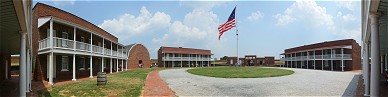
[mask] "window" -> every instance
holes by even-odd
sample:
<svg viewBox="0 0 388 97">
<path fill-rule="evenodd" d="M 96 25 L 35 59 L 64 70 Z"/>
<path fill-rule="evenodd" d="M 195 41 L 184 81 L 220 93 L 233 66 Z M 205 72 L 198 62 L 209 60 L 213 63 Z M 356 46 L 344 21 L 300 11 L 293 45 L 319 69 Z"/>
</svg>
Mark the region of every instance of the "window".
<svg viewBox="0 0 388 97">
<path fill-rule="evenodd" d="M 64 39 L 68 39 L 68 33 L 66 32 L 62 32 L 62 39 L 63 37 L 62 43 L 62 47 L 68 47 L 68 43 L 67 40 Z"/>
<path fill-rule="evenodd" d="M 62 65 L 61 63 L 62 67 L 61 71 L 68 71 L 68 67 L 69 63 L 68 65 L 69 61 L 68 63 L 69 59 L 68 61 L 68 56 L 62 56 Z"/>
<path fill-rule="evenodd" d="M 49 38 L 50 34 L 50 29 L 47 29 L 47 38 Z M 56 30 L 53 30 L 53 37 L 56 37 Z"/>
<path fill-rule="evenodd" d="M 81 37 L 80 42 L 84 43 L 85 42 L 85 38 L 83 37 Z M 82 43 L 80 46 L 80 49 L 85 49 L 85 47 Z"/>
<path fill-rule="evenodd" d="M 85 58 L 84 57 L 80 57 L 80 62 L 79 60 L 80 64 L 79 62 L 80 70 L 85 70 Z"/>
<path fill-rule="evenodd" d="M 233 64 L 233 60 L 230 60 L 230 64 Z"/>
</svg>

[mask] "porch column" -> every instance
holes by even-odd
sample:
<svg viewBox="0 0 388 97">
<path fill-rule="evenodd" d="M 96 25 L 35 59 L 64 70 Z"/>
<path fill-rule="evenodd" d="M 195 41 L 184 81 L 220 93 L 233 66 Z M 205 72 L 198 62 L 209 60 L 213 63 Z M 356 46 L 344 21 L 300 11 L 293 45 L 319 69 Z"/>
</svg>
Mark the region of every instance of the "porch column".
<svg viewBox="0 0 388 97">
<path fill-rule="evenodd" d="M 197 63 L 198 59 L 197 54 L 196 55 L 196 62 L 195 67 L 197 67 L 198 61 Z"/>
<path fill-rule="evenodd" d="M 110 54 L 112 58 L 113 55 L 113 45 L 112 47 L 113 42 L 111 42 L 110 47 Z M 111 57 L 110 60 L 110 73 L 112 73 L 112 59 Z"/>
<path fill-rule="evenodd" d="M 116 63 L 116 72 L 120 71 L 119 70 L 119 66 L 118 68 L 119 64 L 118 66 L 119 62 L 117 61 L 119 61 L 118 57 L 119 59 L 119 51 L 120 53 L 118 43 L 116 46 L 117 49 L 116 54 L 116 59 L 117 57 L 116 61 L 117 65 Z"/>
<path fill-rule="evenodd" d="M 112 58 L 110 58 L 110 73 L 112 73 Z M 111 54 L 112 54 L 112 53 L 111 52 Z"/>
<path fill-rule="evenodd" d="M 344 52 L 342 47 L 341 49 L 341 67 L 343 72 L 344 70 L 344 58 L 343 60 Z"/>
<path fill-rule="evenodd" d="M 166 55 L 164 52 L 163 55 L 162 59 L 164 68 L 166 67 L 166 61 L 165 63 Z"/>
<path fill-rule="evenodd" d="M 104 57 L 102 57 L 101 58 L 101 72 L 104 72 L 104 64 L 105 66 L 104 61 Z M 105 47 L 104 40 L 106 39 L 102 38 L 103 42 L 102 47 L 102 52 L 103 56 L 105 55 Z"/>
<path fill-rule="evenodd" d="M 365 88 L 364 96 L 369 96 L 370 94 L 370 71 L 369 56 L 369 48 L 368 43 L 364 43 L 364 52 L 363 61 L 364 65 L 363 69 L 364 75 L 363 74 L 364 78 L 364 82 Z"/>
<path fill-rule="evenodd" d="M 331 61 L 331 71 L 333 71 L 333 49 L 331 49 L 331 53 L 330 57 Z"/>
<path fill-rule="evenodd" d="M 191 54 L 189 54 L 189 61 L 188 62 L 190 68 L 191 66 Z"/>
<path fill-rule="evenodd" d="M 303 64 L 303 54 L 304 53 L 300 52 L 301 53 L 300 60 L 300 67 L 302 70 Z"/>
<path fill-rule="evenodd" d="M 324 66 L 323 68 L 324 64 L 324 50 L 322 48 L 322 64 L 320 65 L 322 65 L 321 69 L 324 70 Z"/>
<path fill-rule="evenodd" d="M 90 55 L 90 74 L 89 78 L 93 78 L 93 57 L 94 56 Z M 89 37 L 91 37 L 90 42 L 90 51 L 92 54 L 93 50 L 93 35 L 94 34 L 90 33 L 91 36 Z"/>
<path fill-rule="evenodd" d="M 54 45 L 53 41 L 54 43 L 53 36 L 53 18 L 51 18 L 50 21 L 50 36 L 49 34 L 50 42 L 50 54 L 49 58 L 50 56 L 49 61 L 49 81 L 48 83 L 51 87 L 53 84 L 53 68 L 54 70 L 53 66 L 54 62 L 53 61 L 53 55 L 54 57 L 53 50 Z M 22 70 L 21 68 L 20 70 Z"/>
<path fill-rule="evenodd" d="M 76 71 L 75 68 L 76 67 L 75 63 L 76 65 L 75 60 L 75 54 L 73 54 L 73 71 L 72 69 L 73 73 L 73 77 L 72 81 L 76 81 Z M 73 51 L 76 51 L 76 27 L 72 27 L 74 28 L 74 32 L 73 30 L 74 33 L 73 38 Z"/>
<path fill-rule="evenodd" d="M 309 69 L 309 51 L 307 51 L 307 69 Z"/>
<path fill-rule="evenodd" d="M 73 54 L 73 69 L 72 67 L 73 71 L 72 69 L 73 73 L 73 77 L 72 81 L 76 81 L 76 76 L 75 72 L 76 74 L 75 69 L 76 71 L 75 66 L 75 54 Z"/>
<path fill-rule="evenodd" d="M 123 60 L 125 59 L 123 59 L 121 59 L 121 71 L 125 71 L 123 70 L 124 64 Z M 121 55 L 122 58 L 123 58 L 123 55 L 124 49 L 125 48 L 121 47 L 122 48 L 121 52 L 122 51 L 120 55 Z"/>
<path fill-rule="evenodd" d="M 379 55 L 380 57 L 379 50 L 379 35 L 378 37 L 379 29 L 379 23 L 378 19 L 379 15 L 376 13 L 371 13 L 369 16 L 370 20 L 371 32 L 371 80 L 370 85 L 371 83 L 370 90 L 370 96 L 379 96 L 379 90 L 380 84 L 379 86 L 380 68 L 380 60 Z"/>
<path fill-rule="evenodd" d="M 313 56 L 314 56 L 313 64 L 314 68 L 315 71 L 316 68 L 316 63 L 315 65 L 316 61 L 315 63 L 316 59 L 316 54 L 314 49 L 313 53 L 314 52 Z"/>
<path fill-rule="evenodd" d="M 116 71 L 117 73 L 119 68 L 118 65 L 118 59 L 116 59 Z"/>
<path fill-rule="evenodd" d="M 26 76 L 27 78 L 26 58 L 27 57 L 26 50 L 26 34 L 28 33 L 24 32 L 19 33 L 21 34 L 21 38 L 20 53 L 20 60 L 19 64 L 20 62 L 19 69 L 20 67 L 19 80 L 19 86 L 20 96 L 26 96 L 27 84 L 27 80 Z"/>
<path fill-rule="evenodd" d="M 175 53 L 173 53 L 172 56 L 173 57 L 172 60 L 172 68 L 174 68 L 175 63 L 174 65 L 175 57 Z"/>
<path fill-rule="evenodd" d="M 182 57 L 182 53 L 180 53 L 181 61 L 181 67 L 183 67 Z"/>
<path fill-rule="evenodd" d="M 101 63 L 102 61 L 101 68 L 101 72 L 104 72 L 104 57 L 101 57 Z"/>
<path fill-rule="evenodd" d="M 211 64 L 211 61 L 210 63 L 211 59 L 211 55 L 209 55 L 208 58 L 208 68 Z"/>
<path fill-rule="evenodd" d="M 90 68 L 89 66 L 90 70 L 90 74 L 89 78 L 93 78 L 93 74 L 92 69 L 93 71 L 93 64 L 92 66 L 93 62 L 92 60 L 94 60 L 92 58 L 94 57 L 90 56 Z"/>
</svg>

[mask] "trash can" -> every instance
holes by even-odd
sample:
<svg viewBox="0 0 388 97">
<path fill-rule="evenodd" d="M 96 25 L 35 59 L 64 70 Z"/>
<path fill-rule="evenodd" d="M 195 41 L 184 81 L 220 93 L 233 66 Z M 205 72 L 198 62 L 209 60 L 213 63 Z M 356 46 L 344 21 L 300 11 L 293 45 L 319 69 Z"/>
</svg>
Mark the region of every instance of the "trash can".
<svg viewBox="0 0 388 97">
<path fill-rule="evenodd" d="M 98 72 L 97 75 L 97 85 L 101 86 L 102 85 L 106 85 L 107 81 L 106 74 L 105 72 Z"/>
</svg>

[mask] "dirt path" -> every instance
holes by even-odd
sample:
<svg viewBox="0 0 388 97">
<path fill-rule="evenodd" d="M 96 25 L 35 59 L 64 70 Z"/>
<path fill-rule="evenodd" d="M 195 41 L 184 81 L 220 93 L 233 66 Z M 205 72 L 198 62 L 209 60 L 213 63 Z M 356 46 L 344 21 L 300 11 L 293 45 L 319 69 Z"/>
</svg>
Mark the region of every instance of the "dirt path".
<svg viewBox="0 0 388 97">
<path fill-rule="evenodd" d="M 147 77 L 146 79 L 146 83 L 144 88 L 142 96 L 170 96 L 168 97 L 174 96 L 174 94 L 173 92 L 160 77 L 159 73 L 160 72 L 156 70 L 151 72 L 150 72 Z"/>
</svg>

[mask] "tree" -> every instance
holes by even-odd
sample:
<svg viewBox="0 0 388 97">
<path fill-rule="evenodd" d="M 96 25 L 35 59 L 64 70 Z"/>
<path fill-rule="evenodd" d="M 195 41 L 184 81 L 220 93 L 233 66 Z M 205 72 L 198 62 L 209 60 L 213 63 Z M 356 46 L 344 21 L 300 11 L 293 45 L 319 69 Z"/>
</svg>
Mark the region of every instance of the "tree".
<svg viewBox="0 0 388 97">
<path fill-rule="evenodd" d="M 220 58 L 220 60 L 225 60 L 229 57 L 227 56 L 223 56 L 225 57 Z"/>
</svg>

